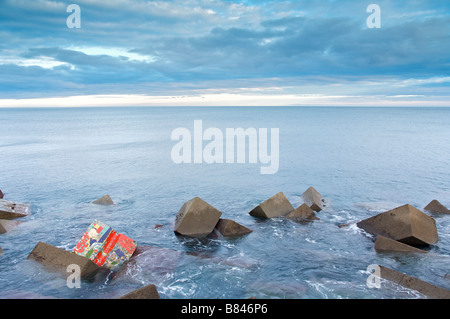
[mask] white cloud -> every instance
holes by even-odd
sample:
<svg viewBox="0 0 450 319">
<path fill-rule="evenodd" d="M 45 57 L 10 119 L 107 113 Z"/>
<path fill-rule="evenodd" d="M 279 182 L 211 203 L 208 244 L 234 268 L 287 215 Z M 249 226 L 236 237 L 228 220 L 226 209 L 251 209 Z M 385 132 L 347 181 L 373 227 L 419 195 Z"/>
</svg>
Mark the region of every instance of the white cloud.
<svg viewBox="0 0 450 319">
<path fill-rule="evenodd" d="M 415 78 L 403 80 L 398 83 L 399 86 L 414 86 L 418 85 L 435 84 L 446 83 L 450 82 L 450 77 L 430 77 L 432 78 L 417 79 Z"/>
<path fill-rule="evenodd" d="M 142 62 L 149 63 L 154 62 L 158 59 L 152 56 L 139 54 L 138 53 L 130 52 L 131 49 L 122 48 L 116 47 L 111 47 L 89 46 L 78 47 L 76 46 L 72 46 L 65 49 L 75 51 L 81 52 L 88 55 L 105 55 L 113 57 L 124 57 L 131 61 Z"/>
<path fill-rule="evenodd" d="M 32 58 L 24 58 L 16 56 L 13 57 L 9 56 L 0 56 L 0 65 L 9 64 L 13 64 L 25 67 L 36 66 L 47 69 L 52 69 L 59 66 L 64 66 L 62 65 L 68 66 L 72 69 L 76 68 L 69 63 L 58 61 L 51 57 L 44 56 L 40 56 Z"/>
</svg>

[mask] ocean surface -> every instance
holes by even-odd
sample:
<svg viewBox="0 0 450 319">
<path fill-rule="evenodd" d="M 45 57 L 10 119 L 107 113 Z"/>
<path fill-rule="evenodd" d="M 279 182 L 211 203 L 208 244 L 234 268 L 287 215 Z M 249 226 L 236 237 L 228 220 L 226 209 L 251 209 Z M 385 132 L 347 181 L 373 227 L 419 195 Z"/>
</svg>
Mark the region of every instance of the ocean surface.
<svg viewBox="0 0 450 319">
<path fill-rule="evenodd" d="M 434 215 L 440 242 L 428 248 L 427 254 L 381 254 L 374 251 L 374 238 L 356 226 L 358 221 L 407 203 L 422 210 L 433 198 L 450 208 L 450 108 L 342 108 L 312 107 L 206 107 L 134 108 L 76 108 L 0 109 L 0 188 L 9 200 L 32 204 L 32 213 L 10 232 L 0 235 L 0 245 L 5 252 L 0 257 L 0 298 L 114 298 L 150 283 L 155 284 L 162 298 L 404 298 L 425 298 L 417 292 L 383 281 L 380 289 L 367 287 L 368 265 L 380 264 L 448 289 L 450 281 L 443 276 L 450 272 L 450 215 Z M 81 288 L 67 288 L 66 276 L 48 271 L 27 257 L 39 240 L 71 251 L 93 220 L 99 220 L 132 238 L 142 247 L 148 245 L 167 249 L 138 263 L 128 265 L 119 273 L 105 273 L 94 280 L 82 281 Z M 177 142 L 170 139 L 172 131 L 182 126 L 193 132 L 194 120 L 202 120 L 203 129 L 214 127 L 225 132 L 226 128 L 279 128 L 279 168 L 276 174 L 260 175 L 260 163 L 175 164 L 171 157 L 171 150 Z M 252 233 L 237 239 L 214 237 L 200 240 L 179 237 L 172 232 L 175 217 L 182 204 L 196 196 L 200 197 L 221 211 L 223 218 L 230 218 L 252 229 Z M 283 218 L 259 220 L 248 214 L 257 204 L 282 191 L 296 208 L 303 203 L 300 195 L 312 185 L 326 198 L 327 207 L 316 215 L 321 219 L 303 225 Z M 108 193 L 115 202 L 115 206 L 98 206 L 90 202 Z"/>
</svg>

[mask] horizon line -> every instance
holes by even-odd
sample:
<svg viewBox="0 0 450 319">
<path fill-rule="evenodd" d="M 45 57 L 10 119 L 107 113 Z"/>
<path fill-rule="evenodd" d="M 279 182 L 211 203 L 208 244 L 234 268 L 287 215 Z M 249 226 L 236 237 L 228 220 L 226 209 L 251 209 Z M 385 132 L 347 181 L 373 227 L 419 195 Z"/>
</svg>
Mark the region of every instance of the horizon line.
<svg viewBox="0 0 450 319">
<path fill-rule="evenodd" d="M 450 97 L 444 96 L 438 97 L 434 96 L 427 98 L 422 95 L 337 95 L 311 94 L 246 94 L 224 93 L 208 93 L 206 94 L 162 95 L 126 94 L 113 94 L 79 95 L 59 97 L 25 98 L 0 98 L 0 108 L 70 108 L 117 107 L 179 107 L 183 106 L 198 107 L 232 107 L 261 106 L 281 107 L 285 106 L 302 107 L 315 107 L 319 106 L 332 107 L 450 107 Z"/>
</svg>

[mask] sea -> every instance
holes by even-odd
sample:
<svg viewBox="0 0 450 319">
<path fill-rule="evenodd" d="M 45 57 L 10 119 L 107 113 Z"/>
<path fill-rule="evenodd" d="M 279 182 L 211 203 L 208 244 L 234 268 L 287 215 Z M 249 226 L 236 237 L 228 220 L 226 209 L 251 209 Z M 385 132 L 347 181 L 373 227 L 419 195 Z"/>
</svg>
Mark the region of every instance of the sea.
<svg viewBox="0 0 450 319">
<path fill-rule="evenodd" d="M 156 285 L 160 297 L 166 299 L 242 299 L 251 297 L 273 299 L 413 299 L 426 297 L 418 292 L 383 280 L 377 288 L 368 284 L 373 264 L 382 265 L 450 290 L 450 280 L 444 276 L 450 272 L 450 216 L 427 213 L 435 219 L 439 238 L 437 243 L 426 248 L 426 254 L 402 253 L 379 253 L 374 250 L 374 237 L 356 226 L 357 222 L 407 203 L 421 210 L 434 198 L 450 208 L 450 108 L 409 107 L 126 107 L 62 108 L 0 108 L 0 187 L 6 199 L 31 205 L 31 214 L 21 219 L 15 228 L 0 236 L 0 298 L 56 298 L 83 299 L 114 298 L 149 284 Z M 136 241 L 140 248 L 157 247 L 159 252 L 126 264 L 118 271 L 104 271 L 94 279 L 82 280 L 79 288 L 70 287 L 67 274 L 55 273 L 27 257 L 39 241 L 71 251 L 94 220 L 101 221 Z M 271 174 L 261 174 L 262 163 L 246 160 L 242 162 L 175 162 L 171 153 L 178 142 L 171 134 L 179 127 L 194 134 L 194 122 L 200 120 L 204 131 L 210 127 L 225 134 L 227 128 L 278 129 L 278 166 L 278 170 Z M 175 218 L 182 205 L 194 197 L 199 197 L 222 212 L 222 218 L 231 219 L 251 229 L 252 233 L 236 238 L 228 238 L 216 234 L 202 239 L 179 236 L 174 231 Z M 318 221 L 299 223 L 285 218 L 259 219 L 248 214 L 255 206 L 282 191 L 295 209 L 303 203 L 301 195 L 310 185 L 320 192 L 326 201 L 326 207 L 316 214 Z M 116 204 L 110 206 L 95 205 L 91 202 L 108 193 Z"/>
</svg>

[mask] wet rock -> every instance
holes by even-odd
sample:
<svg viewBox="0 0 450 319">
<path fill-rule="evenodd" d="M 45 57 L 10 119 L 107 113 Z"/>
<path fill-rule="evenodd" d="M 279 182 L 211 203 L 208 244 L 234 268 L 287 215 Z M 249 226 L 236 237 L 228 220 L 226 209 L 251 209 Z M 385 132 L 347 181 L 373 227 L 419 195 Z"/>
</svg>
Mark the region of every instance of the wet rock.
<svg viewBox="0 0 450 319">
<path fill-rule="evenodd" d="M 249 214 L 252 216 L 260 218 L 273 218 L 287 215 L 289 213 L 294 210 L 293 206 L 291 204 L 284 194 L 284 193 L 280 192 L 275 195 L 260 204 L 252 210 Z"/>
<path fill-rule="evenodd" d="M 91 260 L 87 258 L 54 246 L 47 244 L 43 242 L 39 242 L 32 251 L 27 258 L 37 261 L 43 265 L 48 268 L 62 273 L 67 274 L 67 267 L 70 265 L 75 264 L 80 267 L 80 274 L 81 278 L 85 278 L 93 276 L 100 268 Z"/>
<path fill-rule="evenodd" d="M 4 252 L 1 246 L 0 247 L 0 255 L 4 253 Z"/>
<path fill-rule="evenodd" d="M 164 227 L 164 225 L 160 224 L 155 224 L 154 229 L 155 227 L 155 229 Z"/>
<path fill-rule="evenodd" d="M 30 215 L 31 209 L 31 205 L 0 199 L 0 219 L 7 219 L 7 220 L 19 218 L 24 217 Z"/>
<path fill-rule="evenodd" d="M 408 204 L 407 204 L 377 215 L 356 223 L 358 227 L 363 229 L 369 233 L 376 236 L 381 235 L 401 242 L 410 245 L 417 246 L 435 244 L 438 240 L 438 235 L 435 221 L 433 218 Z"/>
<path fill-rule="evenodd" d="M 293 211 L 286 215 L 286 218 L 301 222 L 306 221 L 308 221 L 319 220 L 319 219 L 315 214 L 313 210 L 305 203 L 304 203 L 297 208 Z"/>
<path fill-rule="evenodd" d="M 111 199 L 110 195 L 106 194 L 106 195 L 92 202 L 93 204 L 102 205 L 106 205 L 104 206 L 110 205 L 114 205 L 114 201 Z"/>
<path fill-rule="evenodd" d="M 21 223 L 20 221 L 12 220 L 6 220 L 0 219 L 0 234 L 2 234 L 8 232 L 14 228 Z"/>
<path fill-rule="evenodd" d="M 325 201 L 322 195 L 316 190 L 311 186 L 304 192 L 301 196 L 306 204 L 312 209 L 317 212 L 321 211 L 326 205 L 325 206 Z"/>
<path fill-rule="evenodd" d="M 3 199 L 4 198 L 4 194 L 0 189 L 0 199 Z"/>
<path fill-rule="evenodd" d="M 186 236 L 200 238 L 205 237 L 213 231 L 222 213 L 218 210 L 200 198 L 196 197 L 189 201 L 183 204 L 183 205 L 177 214 L 175 219 L 174 230 L 177 233 Z"/>
<path fill-rule="evenodd" d="M 432 213 L 445 214 L 450 214 L 450 210 L 448 209 L 437 200 L 433 200 L 423 209 Z"/>
<path fill-rule="evenodd" d="M 426 251 L 417 248 L 400 242 L 383 236 L 379 235 L 376 240 L 374 248 L 377 252 L 411 252 L 426 253 Z"/>
<path fill-rule="evenodd" d="M 139 289 L 133 291 L 123 296 L 118 298 L 119 299 L 160 299 L 160 297 L 156 287 L 153 283 L 143 287 Z"/>
<path fill-rule="evenodd" d="M 252 230 L 230 219 L 219 219 L 219 221 L 215 227 L 215 228 L 222 236 L 229 237 L 235 237 L 242 236 L 248 234 L 252 232 Z"/>
<path fill-rule="evenodd" d="M 450 299 L 450 290 L 440 287 L 434 285 L 414 277 L 412 277 L 392 269 L 379 265 L 380 269 L 380 277 L 390 281 L 406 288 L 415 290 L 425 295 L 429 298 L 434 299 Z"/>
</svg>

